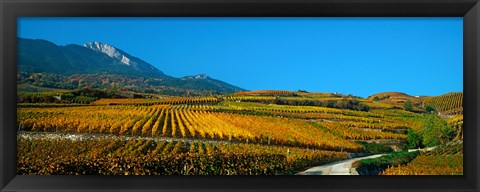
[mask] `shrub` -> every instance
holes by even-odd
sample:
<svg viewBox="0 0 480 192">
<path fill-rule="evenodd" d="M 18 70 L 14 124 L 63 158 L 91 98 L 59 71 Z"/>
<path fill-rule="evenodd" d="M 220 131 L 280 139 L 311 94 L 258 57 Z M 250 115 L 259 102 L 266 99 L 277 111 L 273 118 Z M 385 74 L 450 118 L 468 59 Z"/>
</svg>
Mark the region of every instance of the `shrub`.
<svg viewBox="0 0 480 192">
<path fill-rule="evenodd" d="M 409 152 L 403 151 L 405 152 L 394 152 L 378 158 L 368 159 L 364 159 L 356 162 L 351 165 L 356 168 L 357 172 L 361 175 L 377 175 L 381 172 L 389 167 L 401 165 L 404 165 L 415 159 L 415 157 L 419 155 L 418 151 L 413 152 Z"/>
<path fill-rule="evenodd" d="M 434 108 L 430 106 L 427 106 L 425 107 L 426 113 L 430 113 L 435 112 L 435 109 Z"/>
<path fill-rule="evenodd" d="M 375 143 L 369 143 L 362 141 L 360 141 L 356 142 L 364 146 L 365 152 L 373 154 L 377 154 L 393 152 L 393 150 L 392 148 L 388 146 L 382 145 Z"/>
</svg>

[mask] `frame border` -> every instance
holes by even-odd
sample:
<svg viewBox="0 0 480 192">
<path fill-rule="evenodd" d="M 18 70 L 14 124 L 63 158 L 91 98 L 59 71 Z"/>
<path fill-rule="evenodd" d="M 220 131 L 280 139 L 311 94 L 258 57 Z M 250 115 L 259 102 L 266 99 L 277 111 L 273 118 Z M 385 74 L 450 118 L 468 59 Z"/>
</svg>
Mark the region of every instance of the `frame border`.
<svg viewBox="0 0 480 192">
<path fill-rule="evenodd" d="M 85 0 L 0 0 L 0 62 L 0 191 L 300 191 L 449 191 L 479 191 L 479 121 L 479 114 L 480 38 L 480 0 L 332 0 L 210 0 L 122 0 L 118 1 L 104 0 L 99 1 Z M 375 17 L 384 16 L 399 17 L 435 17 L 448 16 L 463 17 L 464 21 L 464 120 L 464 176 L 393 176 L 379 177 L 375 176 L 353 177 L 332 176 L 328 177 L 314 176 L 201 176 L 194 177 L 182 176 L 128 176 L 124 177 L 106 176 L 30 176 L 16 175 L 16 132 L 15 128 L 16 110 L 16 61 L 17 17 L 51 16 L 122 17 L 186 16 L 207 17 L 229 16 L 240 17 L 275 17 L 279 16 L 300 17 L 330 16 L 343 17 Z"/>
</svg>

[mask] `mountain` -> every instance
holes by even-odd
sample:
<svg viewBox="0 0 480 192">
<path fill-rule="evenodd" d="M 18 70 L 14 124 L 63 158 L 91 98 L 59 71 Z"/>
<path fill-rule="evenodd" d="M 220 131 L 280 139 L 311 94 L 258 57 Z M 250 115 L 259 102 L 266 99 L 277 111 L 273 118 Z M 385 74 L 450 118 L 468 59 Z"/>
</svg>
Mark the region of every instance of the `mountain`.
<svg viewBox="0 0 480 192">
<path fill-rule="evenodd" d="M 199 74 L 192 76 L 188 76 L 180 78 L 180 85 L 185 88 L 190 89 L 200 88 L 201 89 L 209 89 L 209 87 L 213 86 L 218 90 L 221 92 L 231 92 L 230 90 L 234 90 L 233 92 L 238 92 L 243 91 L 245 90 L 241 88 L 236 86 L 231 85 L 222 81 L 211 78 L 208 76 L 204 74 Z"/>
<path fill-rule="evenodd" d="M 229 93 L 244 91 L 244 89 L 231 85 L 222 81 L 211 78 L 204 74 L 179 78 L 172 77 L 165 74 L 154 66 L 111 45 L 99 42 L 93 42 L 84 44 L 83 46 L 74 44 L 59 46 L 46 40 L 18 38 L 18 66 L 19 74 L 17 79 L 17 83 L 25 83 L 37 86 L 66 89 L 90 88 L 105 89 L 119 89 L 131 91 L 178 95 Z"/>
<path fill-rule="evenodd" d="M 83 46 L 72 44 L 64 46 L 59 46 L 44 40 L 37 40 L 18 38 L 18 52 L 19 70 L 22 72 L 34 73 L 32 72 L 43 72 L 63 75 L 84 74 L 96 74 L 101 73 L 110 74 L 114 74 L 130 76 L 157 77 L 161 77 L 168 78 L 160 71 L 151 65 L 139 59 L 129 55 L 118 49 L 115 53 L 122 53 L 125 57 L 132 58 L 130 62 L 135 65 L 125 65 L 122 61 L 103 52 Z"/>
<path fill-rule="evenodd" d="M 140 59 L 130 55 L 127 53 L 110 45 L 98 42 L 92 42 L 84 45 L 84 48 L 85 47 L 98 52 L 103 53 L 107 55 L 118 62 L 120 62 L 117 64 L 122 64 L 126 65 L 130 67 L 135 71 L 141 72 L 144 76 L 153 76 L 151 77 L 160 76 L 165 76 L 165 74 L 153 66 Z"/>
</svg>

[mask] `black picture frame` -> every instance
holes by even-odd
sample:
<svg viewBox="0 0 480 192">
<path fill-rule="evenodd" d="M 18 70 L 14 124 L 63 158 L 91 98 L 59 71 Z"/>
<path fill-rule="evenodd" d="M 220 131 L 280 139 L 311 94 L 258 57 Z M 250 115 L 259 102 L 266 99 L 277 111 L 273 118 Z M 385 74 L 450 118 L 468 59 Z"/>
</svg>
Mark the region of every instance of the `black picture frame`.
<svg viewBox="0 0 480 192">
<path fill-rule="evenodd" d="M 254 0 L 144 0 L 140 1 L 130 0 L 107 1 L 75 0 L 0 0 L 1 28 L 0 40 L 1 44 L 0 51 L 0 185 L 1 191 L 466 191 L 479 191 L 479 115 L 480 38 L 480 0 Z M 111 17 L 124 16 L 131 17 L 175 16 L 214 17 L 220 16 L 271 17 L 281 16 L 294 17 L 316 16 L 361 17 L 399 16 L 406 17 L 433 17 L 450 16 L 463 17 L 464 21 L 464 165 L 464 176 L 329 176 L 125 176 L 30 176 L 16 175 L 16 57 L 17 17 L 54 16 Z"/>
</svg>

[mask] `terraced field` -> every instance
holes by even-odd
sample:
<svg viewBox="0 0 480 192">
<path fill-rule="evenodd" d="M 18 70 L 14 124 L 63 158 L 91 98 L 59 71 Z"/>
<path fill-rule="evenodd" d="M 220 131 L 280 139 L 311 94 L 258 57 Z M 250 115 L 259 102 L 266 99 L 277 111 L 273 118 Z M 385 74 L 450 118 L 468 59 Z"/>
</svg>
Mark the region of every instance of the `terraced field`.
<svg viewBox="0 0 480 192">
<path fill-rule="evenodd" d="M 439 146 L 435 149 L 431 151 L 424 152 L 409 163 L 405 165 L 402 165 L 391 167 L 379 174 L 384 175 L 463 175 L 463 142 L 459 141 L 445 144 Z"/>
<path fill-rule="evenodd" d="M 425 134 L 424 130 L 433 122 L 442 122 L 455 128 L 447 135 L 438 135 L 440 144 L 445 140 L 460 139 L 463 118 L 459 117 L 444 119 L 425 112 L 409 111 L 381 101 L 334 94 L 266 90 L 205 97 L 169 97 L 159 96 L 154 99 L 96 99 L 83 104 L 20 103 L 17 108 L 18 150 L 18 165 L 17 170 L 19 174 L 57 174 L 142 175 L 273 175 L 291 174 L 309 167 L 346 159 L 352 155 L 381 153 L 385 148 L 402 150 L 413 141 L 410 132 Z M 50 136 L 59 134 L 80 135 L 78 140 Z M 94 137 L 97 135 L 107 135 L 108 137 Z"/>
</svg>

